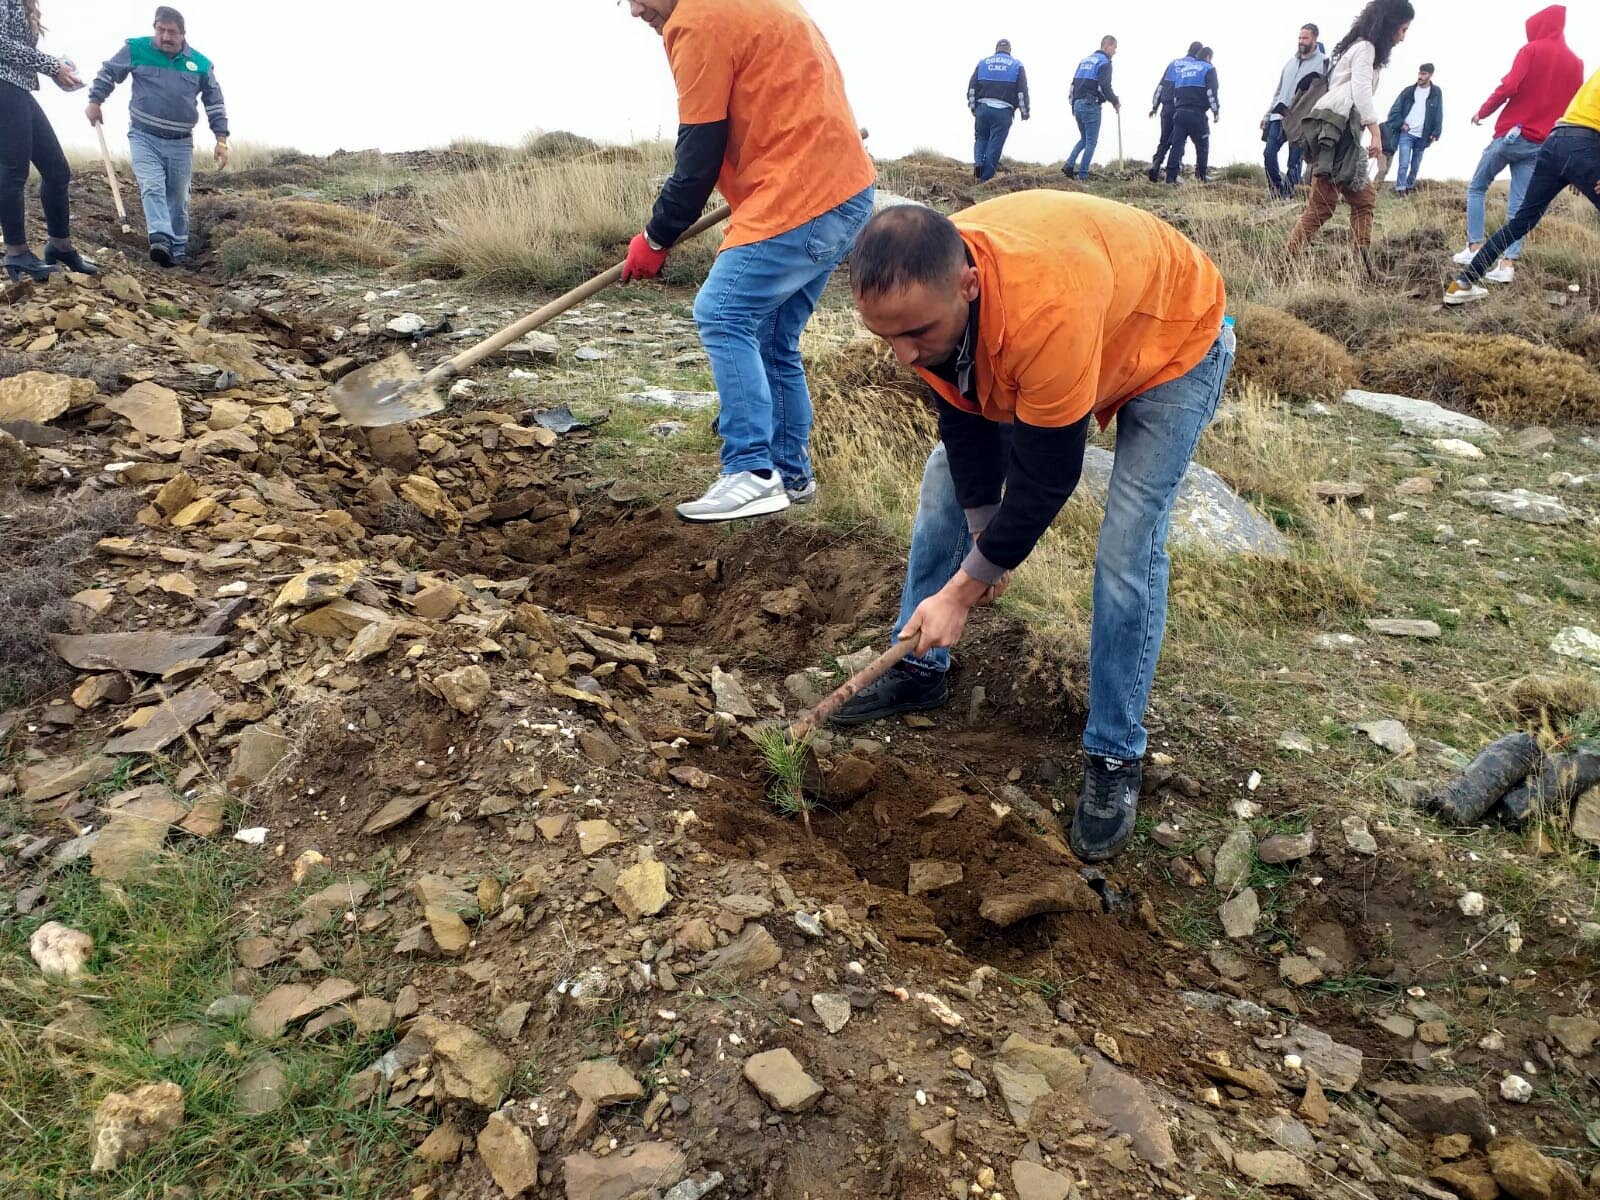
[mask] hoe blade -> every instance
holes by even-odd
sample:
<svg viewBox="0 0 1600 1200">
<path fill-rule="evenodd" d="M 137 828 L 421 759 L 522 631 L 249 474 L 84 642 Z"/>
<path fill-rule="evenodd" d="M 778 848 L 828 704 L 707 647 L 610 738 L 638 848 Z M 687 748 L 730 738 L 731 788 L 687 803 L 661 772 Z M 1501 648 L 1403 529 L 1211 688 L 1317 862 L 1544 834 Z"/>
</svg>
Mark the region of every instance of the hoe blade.
<svg viewBox="0 0 1600 1200">
<path fill-rule="evenodd" d="M 354 371 L 337 382 L 329 389 L 328 397 L 346 421 L 357 427 L 377 427 L 407 422 L 438 413 L 446 408 L 445 402 L 434 389 L 419 386 L 422 375 L 403 351 Z"/>
</svg>

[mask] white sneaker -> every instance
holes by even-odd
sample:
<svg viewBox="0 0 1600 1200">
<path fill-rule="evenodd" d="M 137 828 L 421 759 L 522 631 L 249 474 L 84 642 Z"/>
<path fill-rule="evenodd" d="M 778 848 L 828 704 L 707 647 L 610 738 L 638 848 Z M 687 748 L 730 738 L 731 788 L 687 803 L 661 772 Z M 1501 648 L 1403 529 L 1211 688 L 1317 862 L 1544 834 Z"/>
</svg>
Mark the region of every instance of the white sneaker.
<svg viewBox="0 0 1600 1200">
<path fill-rule="evenodd" d="M 814 477 L 801 487 L 797 488 L 786 488 L 786 493 L 791 504 L 807 504 L 813 502 L 819 493 L 819 487 Z"/>
<path fill-rule="evenodd" d="M 701 499 L 677 505 L 676 511 L 683 519 L 694 522 L 718 522 L 779 512 L 789 507 L 790 500 L 776 472 L 770 479 L 763 479 L 752 472 L 741 472 L 718 477 Z"/>
<path fill-rule="evenodd" d="M 1478 252 L 1469 247 L 1457 253 L 1453 256 L 1453 260 L 1456 264 L 1465 266 L 1470 265 Z"/>
<path fill-rule="evenodd" d="M 1495 268 L 1487 272 L 1483 277 L 1488 281 L 1499 284 L 1513 284 L 1515 276 L 1515 265 L 1506 260 L 1502 260 Z"/>
<path fill-rule="evenodd" d="M 1459 306 L 1484 299 L 1489 295 L 1488 290 L 1477 284 L 1464 284 L 1459 280 L 1452 280 L 1445 292 L 1443 299 L 1443 304 L 1451 306 Z"/>
</svg>

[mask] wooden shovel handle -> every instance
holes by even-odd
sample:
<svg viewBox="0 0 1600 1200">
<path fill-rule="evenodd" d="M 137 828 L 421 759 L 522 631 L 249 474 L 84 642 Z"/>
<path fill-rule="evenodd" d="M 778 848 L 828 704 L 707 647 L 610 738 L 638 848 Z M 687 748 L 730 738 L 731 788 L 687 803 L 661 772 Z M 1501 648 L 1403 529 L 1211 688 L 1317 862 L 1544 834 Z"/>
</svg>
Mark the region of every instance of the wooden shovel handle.
<svg viewBox="0 0 1600 1200">
<path fill-rule="evenodd" d="M 104 132 L 103 122 L 96 122 L 94 127 L 97 133 L 102 159 L 113 196 L 116 211 L 123 230 L 127 231 L 129 227 L 126 211 L 120 187 Z"/>
<path fill-rule="evenodd" d="M 906 639 L 883 653 L 864 669 L 853 676 L 817 705 L 802 716 L 790 729 L 790 740 L 797 741 L 824 723 L 848 701 L 884 676 L 891 669 L 909 655 L 915 646 L 915 639 Z"/>
<path fill-rule="evenodd" d="M 441 364 L 426 374 L 418 384 L 418 388 L 432 388 L 446 383 L 463 374 L 471 367 L 618 282 L 622 277 L 623 264 L 618 264 L 524 317 L 514 324 Z M 727 219 L 731 214 L 731 207 L 724 205 L 703 217 L 688 229 L 675 245 L 681 245 Z"/>
</svg>

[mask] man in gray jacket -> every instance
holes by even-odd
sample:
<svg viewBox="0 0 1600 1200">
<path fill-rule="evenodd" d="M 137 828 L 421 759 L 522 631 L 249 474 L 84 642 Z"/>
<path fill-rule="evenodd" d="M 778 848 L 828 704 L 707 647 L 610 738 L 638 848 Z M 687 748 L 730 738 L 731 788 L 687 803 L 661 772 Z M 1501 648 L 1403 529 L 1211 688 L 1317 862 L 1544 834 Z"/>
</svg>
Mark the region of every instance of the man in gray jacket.
<svg viewBox="0 0 1600 1200">
<path fill-rule="evenodd" d="M 1279 198 L 1291 198 L 1301 179 L 1302 151 L 1299 145 L 1290 143 L 1287 178 L 1281 173 L 1278 154 L 1286 141 L 1283 119 L 1306 81 L 1327 71 L 1328 60 L 1318 40 L 1319 28 L 1309 22 L 1300 29 L 1296 55 L 1291 58 L 1281 73 L 1271 108 L 1262 120 L 1261 127 L 1265 148 L 1264 162 L 1270 188 Z"/>
<path fill-rule="evenodd" d="M 103 121 L 102 105 L 119 83 L 133 76 L 129 139 L 133 168 L 140 190 L 153 262 L 170 268 L 183 259 L 188 245 L 190 189 L 193 161 L 193 131 L 199 120 L 201 103 L 216 141 L 214 156 L 219 167 L 228 163 L 228 122 L 223 96 L 209 59 L 187 45 L 185 20 L 179 11 L 163 5 L 156 10 L 153 37 L 131 39 L 109 60 L 104 63 L 92 86 L 86 114 L 92 126 Z"/>
</svg>

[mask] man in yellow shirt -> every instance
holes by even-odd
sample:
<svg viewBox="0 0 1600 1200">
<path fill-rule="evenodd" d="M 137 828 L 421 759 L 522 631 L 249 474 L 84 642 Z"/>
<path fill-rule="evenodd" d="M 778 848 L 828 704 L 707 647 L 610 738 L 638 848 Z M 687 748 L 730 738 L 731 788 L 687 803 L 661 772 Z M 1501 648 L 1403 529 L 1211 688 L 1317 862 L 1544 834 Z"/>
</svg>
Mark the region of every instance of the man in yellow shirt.
<svg viewBox="0 0 1600 1200">
<path fill-rule="evenodd" d="M 1563 189 L 1570 185 L 1600 210 L 1600 71 L 1587 80 L 1540 150 L 1522 204 L 1507 223 L 1486 242 L 1467 269 L 1447 286 L 1443 301 L 1448 305 L 1461 305 L 1484 299 L 1489 293 L 1479 282 L 1505 249 L 1534 230 Z"/>
</svg>

